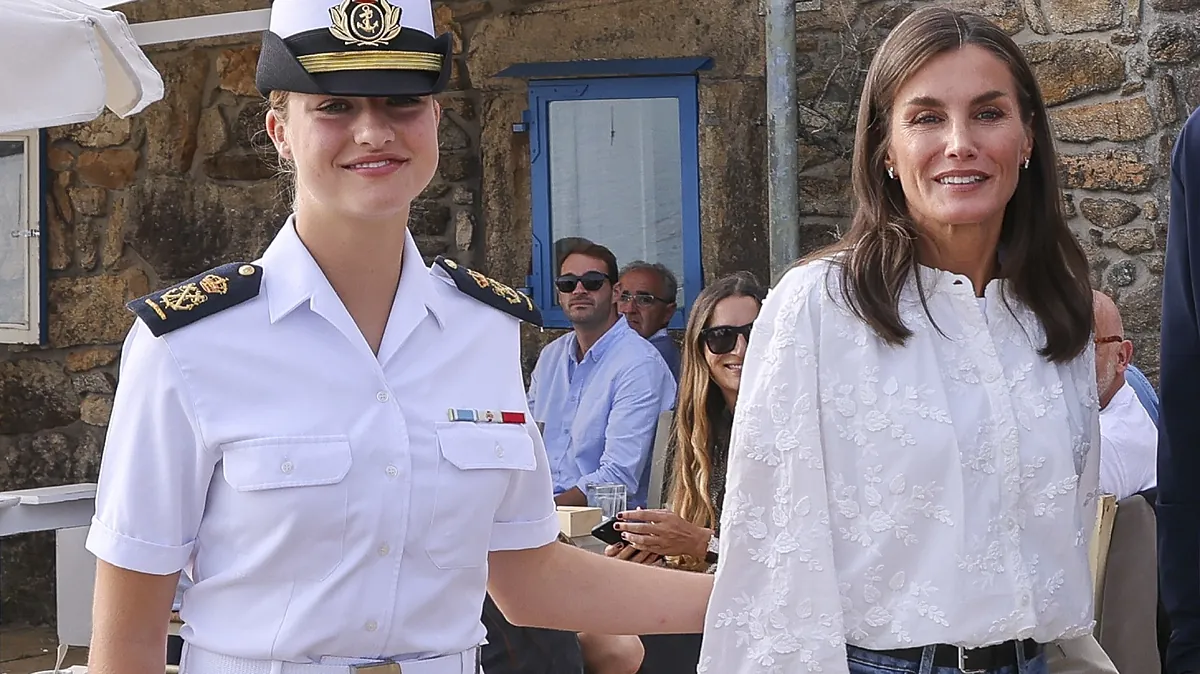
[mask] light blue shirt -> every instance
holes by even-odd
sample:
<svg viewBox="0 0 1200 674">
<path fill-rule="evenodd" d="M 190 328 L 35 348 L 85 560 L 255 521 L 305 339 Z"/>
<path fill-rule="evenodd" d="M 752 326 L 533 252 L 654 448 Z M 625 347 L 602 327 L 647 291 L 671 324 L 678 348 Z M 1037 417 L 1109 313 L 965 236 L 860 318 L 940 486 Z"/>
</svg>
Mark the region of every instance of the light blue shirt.
<svg viewBox="0 0 1200 674">
<path fill-rule="evenodd" d="M 681 355 L 674 341 L 669 334 L 666 328 L 664 328 L 655 333 L 648 338 L 648 341 L 657 349 L 669 368 L 677 384 L 679 379 L 679 371 L 681 359 Z"/>
<path fill-rule="evenodd" d="M 535 420 L 545 423 L 544 437 L 556 495 L 577 487 L 586 494 L 588 484 L 625 484 L 629 509 L 646 505 L 650 467 L 649 460 L 659 415 L 675 407 L 676 381 L 655 347 L 629 327 L 623 316 L 588 351 L 580 361 L 576 359 L 577 344 L 574 331 L 548 344 L 539 356 L 532 375 L 527 398 Z"/>
</svg>

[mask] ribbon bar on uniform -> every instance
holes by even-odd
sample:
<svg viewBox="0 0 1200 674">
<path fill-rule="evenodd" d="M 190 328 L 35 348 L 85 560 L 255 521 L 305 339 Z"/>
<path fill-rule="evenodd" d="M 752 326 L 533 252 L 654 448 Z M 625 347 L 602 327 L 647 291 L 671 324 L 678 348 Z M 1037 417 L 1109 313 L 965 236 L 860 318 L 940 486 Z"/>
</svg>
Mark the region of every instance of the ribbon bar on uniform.
<svg viewBox="0 0 1200 674">
<path fill-rule="evenodd" d="M 486 410 L 462 409 L 451 408 L 447 411 L 450 422 L 461 421 L 488 423 L 525 424 L 525 414 L 521 412 L 510 412 Z"/>
</svg>

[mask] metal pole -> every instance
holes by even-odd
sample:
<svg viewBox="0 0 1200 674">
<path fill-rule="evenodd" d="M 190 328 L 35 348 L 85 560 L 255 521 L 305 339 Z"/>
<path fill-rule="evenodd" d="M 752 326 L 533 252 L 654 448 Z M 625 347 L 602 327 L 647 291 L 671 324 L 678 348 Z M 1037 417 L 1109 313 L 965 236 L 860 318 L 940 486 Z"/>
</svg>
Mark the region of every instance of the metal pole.
<svg viewBox="0 0 1200 674">
<path fill-rule="evenodd" d="M 768 191 L 769 254 L 772 285 L 799 255 L 798 178 L 798 162 L 797 141 L 798 113 L 796 71 L 796 13 L 795 0 L 766 0 L 766 82 L 769 162 Z"/>
</svg>

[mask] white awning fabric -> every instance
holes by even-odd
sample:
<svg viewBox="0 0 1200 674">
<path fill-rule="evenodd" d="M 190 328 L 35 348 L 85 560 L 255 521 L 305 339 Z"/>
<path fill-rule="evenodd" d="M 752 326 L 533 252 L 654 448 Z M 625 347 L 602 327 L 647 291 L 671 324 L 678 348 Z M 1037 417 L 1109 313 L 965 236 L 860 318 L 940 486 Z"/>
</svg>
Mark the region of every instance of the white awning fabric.
<svg viewBox="0 0 1200 674">
<path fill-rule="evenodd" d="M 164 96 L 163 80 L 140 48 L 123 14 L 75 0 L 0 0 L 0 101 L 0 133 L 89 121 L 96 118 L 107 108 L 122 117 L 135 114 Z"/>
</svg>

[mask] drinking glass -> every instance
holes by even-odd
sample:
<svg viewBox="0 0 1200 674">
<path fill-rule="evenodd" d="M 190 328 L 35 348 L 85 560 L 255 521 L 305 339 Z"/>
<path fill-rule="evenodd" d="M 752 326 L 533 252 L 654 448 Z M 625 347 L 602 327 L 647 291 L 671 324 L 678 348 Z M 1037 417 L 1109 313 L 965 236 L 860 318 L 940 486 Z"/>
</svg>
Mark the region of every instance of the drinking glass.
<svg viewBox="0 0 1200 674">
<path fill-rule="evenodd" d="M 589 486 L 588 493 L 589 506 L 601 508 L 603 518 L 615 517 L 618 513 L 627 509 L 627 491 L 624 484 L 598 484 Z"/>
</svg>

